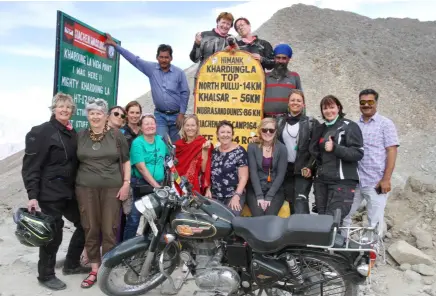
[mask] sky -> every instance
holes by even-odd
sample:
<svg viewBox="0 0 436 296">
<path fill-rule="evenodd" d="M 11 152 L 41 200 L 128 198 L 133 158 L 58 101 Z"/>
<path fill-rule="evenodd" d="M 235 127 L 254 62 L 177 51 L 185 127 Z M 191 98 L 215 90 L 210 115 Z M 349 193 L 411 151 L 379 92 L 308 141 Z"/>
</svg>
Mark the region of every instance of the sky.
<svg viewBox="0 0 436 296">
<path fill-rule="evenodd" d="M 218 14 L 223 11 L 232 12 L 236 18 L 243 16 L 250 19 L 253 31 L 267 20 L 278 10 L 296 3 L 302 3 L 319 7 L 350 11 L 373 18 L 384 17 L 416 18 L 422 21 L 436 21 L 436 0 L 402 0 L 398 1 L 382 0 L 335 0 L 277 1 L 267 1 L 173 2 L 0 2 L 0 96 L 3 108 L 0 108 L 0 143 L 23 141 L 25 134 L 30 127 L 47 120 L 50 114 L 48 110 L 53 92 L 56 16 L 56 11 L 60 10 L 103 32 L 107 32 L 122 42 L 122 46 L 144 59 L 154 61 L 157 47 L 161 43 L 170 44 L 173 48 L 173 64 L 184 69 L 192 65 L 189 56 L 196 32 L 212 29 L 215 25 L 215 20 Z M 123 105 L 132 100 L 137 98 L 149 90 L 148 79 L 121 57 L 118 96 L 119 105 Z"/>
</svg>

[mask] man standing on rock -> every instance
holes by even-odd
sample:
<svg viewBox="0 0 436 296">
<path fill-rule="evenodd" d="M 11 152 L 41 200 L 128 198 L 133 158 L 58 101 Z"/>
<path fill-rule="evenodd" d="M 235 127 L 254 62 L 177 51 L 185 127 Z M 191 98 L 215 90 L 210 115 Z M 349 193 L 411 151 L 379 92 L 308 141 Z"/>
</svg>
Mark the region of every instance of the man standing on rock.
<svg viewBox="0 0 436 296">
<path fill-rule="evenodd" d="M 156 119 L 157 127 L 157 133 L 165 139 L 169 135 L 173 144 L 180 138 L 179 131 L 183 122 L 185 113 L 187 109 L 190 92 L 186 76 L 183 70 L 171 64 L 173 51 L 170 45 L 161 44 L 158 48 L 156 57 L 158 62 L 143 61 L 139 56 L 136 56 L 116 43 L 108 33 L 107 36 L 106 44 L 111 45 L 129 62 L 149 78 L 153 101 L 155 108 L 154 114 Z"/>
<path fill-rule="evenodd" d="M 288 106 L 289 96 L 292 89 L 297 89 L 302 90 L 302 88 L 299 74 L 288 70 L 288 65 L 292 57 L 293 52 L 291 47 L 287 44 L 279 44 L 274 49 L 274 69 L 270 72 L 266 74 L 266 86 L 263 109 L 264 113 L 264 117 L 276 117 L 282 115 L 287 114 L 288 110 Z"/>
<path fill-rule="evenodd" d="M 236 20 L 234 26 L 239 35 L 240 35 L 241 39 L 237 41 L 240 50 L 246 51 L 252 54 L 253 58 L 259 61 L 264 69 L 270 70 L 273 69 L 275 64 L 274 59 L 274 54 L 273 49 L 271 45 L 268 41 L 258 38 L 258 36 L 252 34 L 251 29 L 251 25 L 248 19 L 241 17 Z"/>
<path fill-rule="evenodd" d="M 393 122 L 389 119 L 381 115 L 377 111 L 378 99 L 379 95 L 374 89 L 366 89 L 360 92 L 359 97 L 360 109 L 362 114 L 358 124 L 362 130 L 364 146 L 364 157 L 359 163 L 358 167 L 360 180 L 359 185 L 355 193 L 354 201 L 351 209 L 344 221 L 343 226 L 350 226 L 352 217 L 359 207 L 364 199 L 367 201 L 368 222 L 370 227 L 374 227 L 379 224 L 378 234 L 382 234 L 384 221 L 384 211 L 387 201 L 387 195 L 391 188 L 391 178 L 395 165 L 399 143 L 396 128 Z"/>
</svg>

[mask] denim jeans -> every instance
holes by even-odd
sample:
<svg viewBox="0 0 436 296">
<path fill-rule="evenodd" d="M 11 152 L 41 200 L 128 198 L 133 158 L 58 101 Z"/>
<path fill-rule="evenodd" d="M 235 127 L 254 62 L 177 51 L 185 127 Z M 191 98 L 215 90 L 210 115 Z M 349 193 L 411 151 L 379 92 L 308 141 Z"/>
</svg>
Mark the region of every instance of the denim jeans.
<svg viewBox="0 0 436 296">
<path fill-rule="evenodd" d="M 133 203 L 131 212 L 127 215 L 124 231 L 123 237 L 123 241 L 127 240 L 136 236 L 136 234 L 139 224 L 141 216 L 141 214 L 137 209 Z M 144 184 L 148 184 L 149 183 L 142 178 L 131 177 L 131 186 L 133 187 L 135 184 L 140 185 Z M 137 198 L 133 195 L 133 191 L 132 193 L 133 201 L 135 202 Z"/>
<path fill-rule="evenodd" d="M 165 139 L 166 139 L 167 134 L 168 134 L 173 144 L 179 139 L 180 139 L 179 130 L 176 125 L 176 120 L 178 116 L 178 114 L 169 115 L 162 113 L 158 111 L 155 111 L 154 114 L 156 119 L 157 127 L 157 134 L 161 136 Z"/>
</svg>

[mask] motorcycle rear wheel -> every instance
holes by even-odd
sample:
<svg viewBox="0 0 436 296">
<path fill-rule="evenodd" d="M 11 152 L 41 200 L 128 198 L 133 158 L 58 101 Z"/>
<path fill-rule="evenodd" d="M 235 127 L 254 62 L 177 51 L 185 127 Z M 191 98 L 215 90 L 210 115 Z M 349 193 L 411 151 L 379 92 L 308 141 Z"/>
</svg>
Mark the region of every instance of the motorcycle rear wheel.
<svg viewBox="0 0 436 296">
<path fill-rule="evenodd" d="M 347 272 L 342 264 L 322 256 L 310 255 L 304 255 L 300 257 L 303 259 L 299 264 L 302 275 L 305 281 L 304 285 L 310 285 L 311 282 L 316 283 L 320 281 L 327 280 L 323 285 L 315 284 L 306 289 L 294 292 L 293 294 L 282 291 L 277 291 L 272 295 L 283 296 L 287 295 L 298 296 L 321 296 L 319 295 L 328 296 L 359 296 L 359 286 L 348 277 L 341 276 Z M 342 288 L 336 288 L 332 289 L 331 285 L 339 284 L 340 281 Z M 320 266 L 321 268 L 320 272 L 313 271 L 319 269 Z M 331 282 L 327 279 L 331 277 Z"/>
<path fill-rule="evenodd" d="M 150 274 L 145 278 L 138 277 L 132 268 L 138 273 L 139 273 L 148 253 L 148 250 L 141 250 L 129 257 L 123 258 L 122 263 L 112 268 L 106 267 L 102 265 L 99 270 L 97 278 L 100 289 L 104 294 L 111 296 L 131 296 L 144 294 L 154 289 L 164 282 L 166 279 L 163 274 L 160 273 L 158 266 L 159 259 L 161 252 L 157 252 L 151 267 Z M 176 244 L 172 245 L 164 255 L 164 267 L 167 273 L 170 274 L 174 271 L 177 266 L 178 260 L 178 248 Z M 121 273 L 117 273 L 117 269 L 125 269 Z M 121 282 L 119 287 L 116 285 L 116 281 Z"/>
</svg>

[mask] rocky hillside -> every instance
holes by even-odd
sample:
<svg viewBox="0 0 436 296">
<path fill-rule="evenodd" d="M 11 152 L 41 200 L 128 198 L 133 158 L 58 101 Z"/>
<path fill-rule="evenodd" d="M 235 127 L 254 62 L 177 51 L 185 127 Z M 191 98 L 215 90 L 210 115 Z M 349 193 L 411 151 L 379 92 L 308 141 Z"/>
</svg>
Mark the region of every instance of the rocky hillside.
<svg viewBox="0 0 436 296">
<path fill-rule="evenodd" d="M 286 42 L 292 45 L 294 55 L 290 67 L 301 74 L 303 88 L 307 97 L 308 111 L 315 116 L 320 116 L 318 104 L 322 97 L 328 94 L 334 94 L 340 98 L 347 114 L 352 119 L 357 119 L 359 114 L 358 99 L 358 92 L 365 88 L 375 88 L 380 94 L 379 109 L 381 113 L 391 118 L 398 127 L 401 143 L 400 153 L 395 176 L 396 184 L 403 184 L 411 172 L 423 176 L 427 175 L 433 178 L 436 174 L 436 138 L 428 136 L 434 133 L 433 129 L 436 113 L 434 94 L 436 90 L 432 77 L 436 76 L 436 22 L 421 22 L 410 19 L 373 19 L 349 12 L 332 10 L 299 4 L 281 10 L 276 13 L 256 31 L 259 37 L 268 40 L 273 46 L 280 42 Z M 145 109 L 152 110 L 151 94 L 147 93 L 139 98 Z M 186 70 L 190 85 L 192 88 L 196 64 Z M 190 98 L 190 111 L 192 112 L 194 98 Z"/>
</svg>

